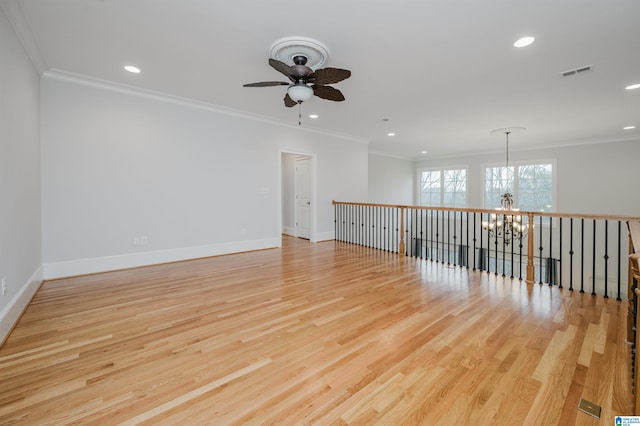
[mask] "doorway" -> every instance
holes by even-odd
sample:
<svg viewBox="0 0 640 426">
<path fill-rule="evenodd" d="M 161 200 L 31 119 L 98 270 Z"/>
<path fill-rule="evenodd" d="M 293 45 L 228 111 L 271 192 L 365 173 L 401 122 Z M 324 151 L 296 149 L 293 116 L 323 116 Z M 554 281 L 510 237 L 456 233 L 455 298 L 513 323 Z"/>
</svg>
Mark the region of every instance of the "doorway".
<svg viewBox="0 0 640 426">
<path fill-rule="evenodd" d="M 314 157 L 308 154 L 281 152 L 281 222 L 282 234 L 315 241 L 314 223 L 315 209 L 313 200 L 314 192 Z"/>
<path fill-rule="evenodd" d="M 297 157 L 295 160 L 295 186 L 295 228 L 297 237 L 306 239 L 310 239 L 310 207 L 311 203 L 310 194 L 310 157 Z"/>
</svg>

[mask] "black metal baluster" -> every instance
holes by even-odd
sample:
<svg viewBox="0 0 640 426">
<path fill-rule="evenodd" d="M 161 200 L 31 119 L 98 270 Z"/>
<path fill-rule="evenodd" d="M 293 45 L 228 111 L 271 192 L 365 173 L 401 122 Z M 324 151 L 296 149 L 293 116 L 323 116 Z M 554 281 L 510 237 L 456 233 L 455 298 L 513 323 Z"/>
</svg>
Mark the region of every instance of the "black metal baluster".
<svg viewBox="0 0 640 426">
<path fill-rule="evenodd" d="M 445 263 L 445 243 L 446 245 L 445 236 L 446 236 L 445 231 L 445 213 L 446 212 L 442 211 L 441 220 L 441 234 L 442 238 L 441 243 L 442 243 L 441 252 L 442 254 L 441 259 L 441 263 Z"/>
<path fill-rule="evenodd" d="M 621 254 L 621 246 L 622 242 L 621 233 L 621 221 L 618 221 L 618 250 L 617 279 L 617 296 L 616 300 L 621 302 L 621 259 L 622 261 Z"/>
<path fill-rule="evenodd" d="M 450 265 L 451 255 L 451 251 L 450 244 L 451 240 L 450 223 L 450 210 L 447 210 L 447 223 L 446 221 L 447 227 L 447 265 Z M 444 233 L 444 228 L 443 231 Z"/>
<path fill-rule="evenodd" d="M 540 243 L 539 250 L 539 284 L 542 284 L 543 280 L 542 270 L 543 258 L 543 251 L 542 240 L 543 242 L 542 233 L 542 228 L 543 218 L 544 217 L 540 216 L 539 223 L 539 239 Z"/>
<path fill-rule="evenodd" d="M 592 293 L 590 293 L 594 296 L 596 295 L 595 291 L 596 263 L 596 221 L 594 218 L 593 223 L 593 241 L 592 262 Z"/>
<path fill-rule="evenodd" d="M 396 207 L 395 209 L 394 207 L 394 223 L 395 221 L 394 228 L 394 239 L 395 241 L 393 246 L 394 248 L 394 252 L 396 252 L 400 254 L 399 246 L 400 238 L 400 208 Z"/>
<path fill-rule="evenodd" d="M 390 234 L 392 226 L 391 225 L 391 212 L 390 208 L 386 207 L 385 210 L 386 210 L 385 231 L 385 237 L 386 245 L 385 243 L 386 250 L 387 252 L 391 251 L 391 245 Z"/>
<path fill-rule="evenodd" d="M 446 245 L 449 238 L 449 236 L 445 231 L 445 213 L 446 212 L 442 211 L 442 259 L 442 263 L 445 263 L 445 255 Z M 447 251 L 447 255 L 448 257 L 448 253 Z M 445 239 L 446 236 L 446 241 Z"/>
<path fill-rule="evenodd" d="M 419 210 L 410 209 L 410 219 L 409 221 L 411 229 L 411 247 L 410 251 L 413 257 L 419 257 L 418 250 L 419 223 Z M 409 243 L 407 241 L 407 246 Z"/>
<path fill-rule="evenodd" d="M 420 232 L 419 234 L 421 239 L 419 247 L 420 253 L 420 258 L 427 259 L 427 243 L 428 233 L 427 235 L 428 229 L 427 223 L 428 217 L 427 219 L 428 211 L 421 209 L 419 210 Z M 424 222 L 422 221 L 424 217 Z"/>
<path fill-rule="evenodd" d="M 383 239 L 382 246 L 384 251 L 387 251 L 387 208 L 383 206 L 382 211 L 382 216 L 383 214 L 382 222 L 383 230 L 382 241 Z"/>
<path fill-rule="evenodd" d="M 519 275 L 519 280 L 522 281 L 522 263 L 523 243 L 523 239 L 521 236 L 519 239 L 519 254 L 518 252 L 519 260 L 519 269 L 518 267 Z M 527 224 L 528 226 L 530 225 L 528 224 Z M 533 233 L 530 234 L 533 235 Z"/>
<path fill-rule="evenodd" d="M 379 250 L 383 249 L 382 248 L 382 207 L 378 206 L 377 206 L 375 210 L 376 210 L 375 215 L 376 229 L 375 231 L 376 247 Z"/>
<path fill-rule="evenodd" d="M 573 292 L 573 257 L 574 253 L 573 248 L 573 218 L 570 218 L 570 249 L 569 253 L 570 257 L 570 272 L 569 270 L 570 278 L 570 286 L 569 290 Z"/>
<path fill-rule="evenodd" d="M 506 275 L 506 249 L 508 238 L 507 240 L 508 236 L 506 234 L 504 237 L 503 235 L 502 246 L 502 276 L 505 277 Z M 505 221 L 504 223 L 506 224 L 507 215 L 505 213 L 504 217 Z M 512 235 L 513 233 L 513 228 L 510 234 Z"/>
<path fill-rule="evenodd" d="M 562 289 L 563 287 L 563 281 L 562 277 L 563 275 L 562 268 L 563 264 L 562 259 L 563 237 L 563 219 L 561 216 L 559 219 L 559 256 L 558 260 L 559 266 L 558 264 L 559 276 L 559 288 Z"/>
<path fill-rule="evenodd" d="M 420 259 L 426 259 L 427 257 L 426 249 L 427 245 L 426 240 L 428 235 L 428 231 L 427 216 L 428 212 L 422 208 L 420 211 L 420 224 L 421 230 L 420 237 L 421 235 L 420 248 Z"/>
<path fill-rule="evenodd" d="M 580 282 L 581 286 L 580 293 L 584 293 L 584 218 L 582 218 L 581 221 L 581 269 Z"/>
<path fill-rule="evenodd" d="M 339 222 L 339 211 L 340 205 L 336 204 L 334 206 L 334 238 L 336 241 L 340 241 L 338 226 Z"/>
<path fill-rule="evenodd" d="M 477 256 L 482 256 L 483 259 L 480 263 L 480 270 L 484 270 L 484 265 L 485 267 L 484 260 L 483 240 L 483 236 L 482 227 L 480 230 L 480 247 Z M 482 218 L 483 214 L 481 211 L 480 216 L 480 223 L 482 226 Z M 475 252 L 474 254 L 474 258 L 476 256 Z M 474 230 L 475 232 L 475 227 Z"/>
<path fill-rule="evenodd" d="M 476 212 L 473 212 L 473 249 L 472 253 L 473 261 L 473 269 L 475 272 L 477 264 L 476 253 L 477 248 L 476 241 L 477 243 L 476 233 L 476 229 L 477 223 L 476 218 Z"/>
<path fill-rule="evenodd" d="M 513 275 L 514 267 L 514 245 L 515 247 L 514 240 L 514 236 L 512 232 L 511 239 L 511 244 L 510 246 L 511 256 L 510 260 L 511 262 L 510 278 L 514 279 L 514 273 Z M 521 223 L 521 222 L 522 221 L 518 222 Z"/>
<path fill-rule="evenodd" d="M 395 217 L 396 209 L 392 207 L 389 208 L 390 220 L 389 241 L 390 241 L 389 248 L 391 252 L 395 252 L 396 250 L 395 239 L 395 232 L 396 226 Z"/>
<path fill-rule="evenodd" d="M 419 257 L 422 258 L 422 244 L 424 240 L 424 229 L 422 225 L 422 210 L 419 211 L 418 222 L 418 240 L 416 243 L 416 247 L 418 248 L 419 252 Z"/>
<path fill-rule="evenodd" d="M 374 245 L 376 249 L 379 249 L 379 206 L 375 206 L 374 208 L 373 215 L 374 215 L 373 220 L 373 229 Z"/>
<path fill-rule="evenodd" d="M 370 247 L 375 248 L 375 208 L 373 205 L 369 210 L 369 239 Z"/>
<path fill-rule="evenodd" d="M 604 268 L 604 299 L 609 298 L 608 293 L 608 258 L 609 260 L 608 251 L 608 220 L 605 220 L 605 250 L 604 259 L 605 263 Z"/>
<path fill-rule="evenodd" d="M 338 205 L 334 203 L 333 210 L 333 238 L 334 240 L 338 240 Z"/>
<path fill-rule="evenodd" d="M 341 205 L 337 204 L 336 207 L 336 229 L 335 233 L 336 237 L 336 240 L 341 241 L 341 232 L 340 234 L 341 222 L 342 219 L 341 214 Z"/>
<path fill-rule="evenodd" d="M 344 242 L 346 238 L 346 234 L 345 230 L 346 226 L 346 205 L 341 205 L 340 208 L 340 225 L 339 223 L 340 231 L 340 241 Z"/>
<path fill-rule="evenodd" d="M 466 215 L 466 225 L 467 223 L 466 230 L 466 243 L 465 245 L 466 251 L 465 253 L 466 259 L 465 265 L 468 270 L 470 268 L 469 261 L 469 253 L 470 241 L 469 236 L 470 238 L 469 229 L 469 213 L 467 210 Z"/>
<path fill-rule="evenodd" d="M 436 261 L 440 262 L 439 243 L 439 234 L 440 230 L 439 223 L 439 210 L 436 210 L 436 228 L 437 226 L 436 233 Z"/>
<path fill-rule="evenodd" d="M 356 226 L 356 222 L 357 206 L 352 205 L 350 214 L 351 230 L 350 243 L 355 244 L 357 243 L 356 231 L 357 227 Z"/>
<path fill-rule="evenodd" d="M 434 259 L 433 252 L 434 254 L 433 247 L 434 236 L 433 234 L 434 230 L 433 219 L 433 210 L 430 210 L 430 225 L 431 223 L 430 230 L 430 240 L 429 238 L 430 249 L 429 258 L 432 262 Z"/>
<path fill-rule="evenodd" d="M 555 270 L 555 262 L 553 258 L 553 236 L 552 238 L 553 232 L 553 228 L 552 219 L 550 216 L 549 221 L 549 263 L 548 267 L 552 270 L 547 271 L 549 278 L 549 286 L 553 286 L 553 277 Z"/>
<path fill-rule="evenodd" d="M 359 205 L 356 208 L 356 237 L 357 243 L 358 245 L 362 245 L 361 225 L 362 221 L 361 217 L 362 215 L 362 207 L 363 206 Z"/>
<path fill-rule="evenodd" d="M 351 228 L 349 225 L 351 218 L 351 214 L 350 216 L 352 206 L 350 205 L 346 205 L 345 212 L 345 242 L 351 243 L 351 238 L 350 240 L 351 234 Z"/>
</svg>

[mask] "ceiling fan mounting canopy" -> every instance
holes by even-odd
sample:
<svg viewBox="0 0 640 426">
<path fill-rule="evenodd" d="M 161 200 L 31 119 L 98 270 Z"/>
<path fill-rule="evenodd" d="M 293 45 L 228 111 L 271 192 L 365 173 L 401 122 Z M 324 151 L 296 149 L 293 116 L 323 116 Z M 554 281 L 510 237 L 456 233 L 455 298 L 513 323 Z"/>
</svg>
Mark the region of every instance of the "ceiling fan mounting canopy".
<svg viewBox="0 0 640 426">
<path fill-rule="evenodd" d="M 274 42 L 271 47 L 269 53 L 269 57 L 288 64 L 295 63 L 294 57 L 299 56 L 303 56 L 307 58 L 306 65 L 315 70 L 321 68 L 326 62 L 329 56 L 329 50 L 324 44 L 314 39 L 306 37 L 294 36 L 296 37 L 285 37 Z"/>
</svg>

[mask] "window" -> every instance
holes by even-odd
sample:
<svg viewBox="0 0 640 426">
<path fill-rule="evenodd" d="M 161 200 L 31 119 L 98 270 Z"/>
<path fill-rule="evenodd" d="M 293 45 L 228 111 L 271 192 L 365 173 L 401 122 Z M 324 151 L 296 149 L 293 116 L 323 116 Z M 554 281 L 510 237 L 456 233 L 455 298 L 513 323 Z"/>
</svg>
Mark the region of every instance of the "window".
<svg viewBox="0 0 640 426">
<path fill-rule="evenodd" d="M 445 169 L 443 170 L 419 170 L 420 185 L 419 202 L 420 205 L 444 207 L 466 207 L 467 201 L 466 189 L 467 183 L 466 177 L 467 173 L 467 169 Z"/>
<path fill-rule="evenodd" d="M 554 191 L 553 172 L 553 162 L 541 162 L 537 163 L 518 164 L 508 167 L 485 167 L 485 191 L 484 198 L 485 208 L 492 208 L 499 207 L 502 195 L 506 192 L 512 193 L 516 208 L 526 211 L 554 211 L 553 195 Z"/>
</svg>

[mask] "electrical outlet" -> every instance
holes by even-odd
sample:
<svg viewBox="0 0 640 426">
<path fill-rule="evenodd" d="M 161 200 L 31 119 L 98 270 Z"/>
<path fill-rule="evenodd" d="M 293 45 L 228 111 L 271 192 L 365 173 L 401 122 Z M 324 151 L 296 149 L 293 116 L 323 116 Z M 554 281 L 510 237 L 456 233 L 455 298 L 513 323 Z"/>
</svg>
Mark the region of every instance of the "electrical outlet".
<svg viewBox="0 0 640 426">
<path fill-rule="evenodd" d="M 140 236 L 134 237 L 133 242 L 133 244 L 137 246 L 146 245 L 148 244 L 148 236 L 144 235 L 146 236 Z"/>
<path fill-rule="evenodd" d="M 3 277 L 1 283 L 1 292 L 3 296 L 6 294 L 7 290 L 7 286 L 6 277 Z"/>
</svg>

